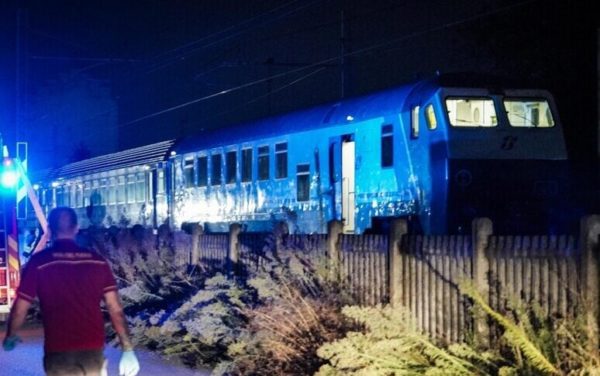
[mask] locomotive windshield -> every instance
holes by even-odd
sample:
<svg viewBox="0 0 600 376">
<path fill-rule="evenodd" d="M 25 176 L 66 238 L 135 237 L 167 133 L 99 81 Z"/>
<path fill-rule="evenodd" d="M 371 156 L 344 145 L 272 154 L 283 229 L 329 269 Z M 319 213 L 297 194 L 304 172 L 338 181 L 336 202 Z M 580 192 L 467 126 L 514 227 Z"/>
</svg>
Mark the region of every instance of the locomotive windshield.
<svg viewBox="0 0 600 376">
<path fill-rule="evenodd" d="M 492 98 L 472 97 L 452 97 L 446 99 L 446 107 L 449 119 L 451 125 L 457 127 L 493 127 L 497 125 L 497 117 Z"/>
<path fill-rule="evenodd" d="M 523 99 L 509 98 L 504 100 L 504 106 L 510 125 L 514 127 L 537 127 L 546 128 L 555 126 L 554 119 L 547 100 L 543 99 Z"/>
</svg>

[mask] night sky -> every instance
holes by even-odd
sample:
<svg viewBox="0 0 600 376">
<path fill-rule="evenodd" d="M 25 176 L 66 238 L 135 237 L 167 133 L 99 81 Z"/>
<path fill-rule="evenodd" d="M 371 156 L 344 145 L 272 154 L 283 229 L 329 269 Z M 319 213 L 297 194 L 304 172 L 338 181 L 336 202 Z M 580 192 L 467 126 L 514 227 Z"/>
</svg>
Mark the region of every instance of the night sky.
<svg viewBox="0 0 600 376">
<path fill-rule="evenodd" d="M 245 1 L 198 1 L 164 0 L 127 1 L 5 0 L 2 7 L 0 53 L 0 125 L 6 143 L 13 146 L 16 139 L 29 142 L 32 168 L 41 168 L 103 153 L 183 136 L 201 130 L 268 116 L 400 84 L 439 73 L 466 71 L 499 74 L 520 82 L 549 89 L 557 96 L 572 158 L 579 160 L 594 160 L 598 154 L 597 87 L 597 42 L 598 18 L 591 1 L 390 1 L 283 0 Z"/>
</svg>

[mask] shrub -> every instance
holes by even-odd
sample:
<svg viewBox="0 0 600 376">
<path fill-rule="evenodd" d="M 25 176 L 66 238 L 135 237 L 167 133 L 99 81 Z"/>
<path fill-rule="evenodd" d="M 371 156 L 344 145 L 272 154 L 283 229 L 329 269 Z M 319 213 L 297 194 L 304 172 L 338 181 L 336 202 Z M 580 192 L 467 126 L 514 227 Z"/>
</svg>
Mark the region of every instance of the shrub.
<svg viewBox="0 0 600 376">
<path fill-rule="evenodd" d="M 137 228 L 131 231 L 124 229 L 89 231 L 86 237 L 89 244 L 108 259 L 113 269 L 120 288 L 120 292 L 126 312 L 130 314 L 146 310 L 155 311 L 166 309 L 175 302 L 185 298 L 202 286 L 204 278 L 194 269 L 190 269 L 178 254 L 179 245 L 172 242 L 158 242 L 155 237 L 149 230 L 143 231 Z"/>
<path fill-rule="evenodd" d="M 239 334 L 240 328 L 245 325 L 245 318 L 241 311 L 252 298 L 248 291 L 240 288 L 235 280 L 231 280 L 222 275 L 217 275 L 205 281 L 204 287 L 190 297 L 172 305 L 172 309 L 159 311 L 153 314 L 147 313 L 140 313 L 132 323 L 132 337 L 136 342 L 160 352 L 168 356 L 176 356 L 189 366 L 194 367 L 211 366 L 225 358 L 228 346 L 234 342 Z"/>
<path fill-rule="evenodd" d="M 248 281 L 248 285 L 255 289 L 258 295 L 257 304 L 244 310 L 244 314 L 248 320 L 248 324 L 240 333 L 239 339 L 228 347 L 229 360 L 220 364 L 214 372 L 216 374 L 258 375 L 310 375 L 317 371 L 323 362 L 316 354 L 317 349 L 324 343 L 334 340 L 344 334 L 352 324 L 341 315 L 341 308 L 346 301 L 337 286 L 327 281 L 312 264 L 298 254 L 292 252 L 266 258 L 271 261 L 262 266 Z"/>
</svg>

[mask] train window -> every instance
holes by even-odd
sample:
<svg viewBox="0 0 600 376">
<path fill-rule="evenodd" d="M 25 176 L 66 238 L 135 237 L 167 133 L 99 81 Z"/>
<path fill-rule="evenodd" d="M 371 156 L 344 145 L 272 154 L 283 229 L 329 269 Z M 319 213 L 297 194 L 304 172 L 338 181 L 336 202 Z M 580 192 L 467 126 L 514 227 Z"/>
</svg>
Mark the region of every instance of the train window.
<svg viewBox="0 0 600 376">
<path fill-rule="evenodd" d="M 437 127 L 437 121 L 433 105 L 431 104 L 430 104 L 426 106 L 425 111 L 425 116 L 427 124 L 429 130 L 435 130 Z"/>
<path fill-rule="evenodd" d="M 77 183 L 76 187 L 75 198 L 75 206 L 78 207 L 83 207 L 83 184 L 81 183 Z"/>
<path fill-rule="evenodd" d="M 45 188 L 43 198 L 44 196 L 44 205 L 52 206 L 53 202 L 52 196 L 53 190 L 51 189 L 46 189 Z"/>
<path fill-rule="evenodd" d="M 244 182 L 248 182 L 252 180 L 252 149 L 248 148 L 249 149 L 243 149 L 242 152 L 241 175 L 241 181 Z"/>
<path fill-rule="evenodd" d="M 83 184 L 83 205 L 84 207 L 90 205 L 89 196 L 90 198 L 91 190 L 91 182 L 89 181 L 85 181 Z"/>
<path fill-rule="evenodd" d="M 117 177 L 117 203 L 125 203 L 125 176 L 122 175 Z"/>
<path fill-rule="evenodd" d="M 99 181 L 98 179 L 94 179 L 92 182 L 92 191 L 90 195 L 90 205 L 99 205 L 103 203 L 100 201 L 96 202 L 92 200 L 92 196 L 95 195 L 97 200 L 100 195 L 98 191 L 99 191 Z"/>
<path fill-rule="evenodd" d="M 135 194 L 135 200 L 138 202 L 144 202 L 146 199 L 146 177 L 144 173 L 139 173 L 136 175 Z"/>
<path fill-rule="evenodd" d="M 190 158 L 191 159 L 185 159 L 183 168 L 184 170 L 184 184 L 186 188 L 189 188 L 194 186 L 194 177 L 195 173 L 194 168 L 194 160 Z"/>
<path fill-rule="evenodd" d="M 237 152 L 235 151 L 229 151 L 226 155 L 226 184 L 231 184 L 236 182 L 236 172 Z"/>
<path fill-rule="evenodd" d="M 446 107 L 449 119 L 451 125 L 457 127 L 493 127 L 497 125 L 497 117 L 492 99 L 472 97 L 464 97 L 456 98 L 446 98 Z"/>
<path fill-rule="evenodd" d="M 411 111 L 411 137 L 414 138 L 418 138 L 419 134 L 419 118 L 420 106 L 414 106 Z"/>
<path fill-rule="evenodd" d="M 106 201 L 107 204 L 116 204 L 116 191 L 117 187 L 116 182 L 117 184 L 116 178 L 112 177 L 111 179 L 110 177 L 110 186 L 113 188 L 108 190 L 102 188 L 102 194 L 101 194 L 103 202 Z"/>
<path fill-rule="evenodd" d="M 131 174 L 127 176 L 126 197 L 126 202 L 128 203 L 132 203 L 136 202 L 136 176 L 135 174 Z"/>
<path fill-rule="evenodd" d="M 70 185 L 65 186 L 65 193 L 66 195 L 70 206 L 74 206 L 74 185 L 72 184 L 68 184 Z"/>
<path fill-rule="evenodd" d="M 101 204 L 107 204 L 107 197 L 109 193 L 113 193 L 113 187 L 115 187 L 114 183 L 114 179 L 111 179 L 110 189 L 107 188 L 108 180 L 109 179 L 103 178 L 101 179 L 100 180 L 100 190 L 99 188 L 101 200 Z M 111 202 L 109 203 L 113 203 L 115 202 Z"/>
<path fill-rule="evenodd" d="M 63 205 L 66 206 L 70 206 L 70 192 L 69 187 L 70 186 L 64 185 L 62 187 L 62 195 Z"/>
<path fill-rule="evenodd" d="M 269 180 L 269 146 L 259 146 L 258 151 L 257 168 L 258 180 Z"/>
<path fill-rule="evenodd" d="M 65 186 L 65 192 L 68 197 L 69 205 L 74 206 L 75 201 L 74 198 L 75 188 L 73 184 L 68 184 L 70 185 Z"/>
<path fill-rule="evenodd" d="M 381 143 L 381 167 L 389 167 L 393 166 L 393 126 L 390 124 L 382 126 Z"/>
<path fill-rule="evenodd" d="M 310 183 L 310 179 L 309 164 L 297 164 L 297 201 L 309 201 Z"/>
<path fill-rule="evenodd" d="M 280 179 L 287 178 L 288 174 L 288 158 L 287 151 L 288 147 L 286 142 L 282 143 L 275 144 L 275 151 L 276 165 L 275 178 Z"/>
<path fill-rule="evenodd" d="M 208 158 L 205 156 L 201 156 L 197 158 L 198 180 L 198 186 L 201 187 L 206 187 L 208 183 Z"/>
<path fill-rule="evenodd" d="M 56 190 L 56 205 L 59 206 L 65 206 L 64 196 L 63 191 L 63 187 L 57 187 Z"/>
<path fill-rule="evenodd" d="M 220 153 L 218 154 L 212 154 L 211 157 L 211 185 L 221 185 L 222 183 L 222 157 Z"/>
<path fill-rule="evenodd" d="M 78 184 L 76 183 L 74 183 L 70 185 L 70 192 L 69 190 L 70 195 L 69 202 L 70 200 L 70 205 L 75 208 L 78 207 L 79 207 L 77 199 L 78 199 Z"/>
<path fill-rule="evenodd" d="M 534 99 L 530 100 L 520 99 L 507 99 L 503 100 L 504 106 L 510 125 L 514 127 L 537 127 L 544 128 L 553 127 L 555 124 L 548 102 L 543 99 L 538 100 Z"/>
</svg>

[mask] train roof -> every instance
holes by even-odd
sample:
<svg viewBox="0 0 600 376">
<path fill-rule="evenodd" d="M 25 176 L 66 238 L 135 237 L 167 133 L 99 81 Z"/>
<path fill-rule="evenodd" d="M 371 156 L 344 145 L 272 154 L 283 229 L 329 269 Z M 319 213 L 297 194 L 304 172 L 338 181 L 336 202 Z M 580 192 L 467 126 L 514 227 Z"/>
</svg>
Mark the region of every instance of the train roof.
<svg viewBox="0 0 600 376">
<path fill-rule="evenodd" d="M 181 139 L 174 145 L 173 150 L 179 155 L 201 150 L 253 141 L 264 138 L 276 137 L 283 134 L 296 133 L 334 125 L 348 124 L 347 116 L 352 116 L 354 122 L 399 112 L 406 109 L 409 104 L 406 99 L 410 96 L 417 100 L 428 96 L 441 87 L 484 87 L 493 91 L 510 86 L 517 86 L 514 79 L 484 74 L 460 72 L 440 75 L 433 78 L 416 81 L 408 84 L 362 96 L 342 100 L 294 112 L 221 128 L 209 129 Z"/>
<path fill-rule="evenodd" d="M 393 112 L 397 113 L 403 106 L 404 100 L 417 84 L 413 84 L 386 90 L 363 96 L 330 103 L 278 116 L 271 117 L 227 127 L 206 130 L 189 137 L 184 138 L 177 142 L 173 149 L 178 154 L 183 154 L 209 148 L 220 147 L 252 141 L 258 139 L 273 137 L 284 134 L 301 132 L 334 125 L 348 124 L 347 116 L 352 116 L 354 122 L 359 122 L 364 119 L 381 116 Z"/>
<path fill-rule="evenodd" d="M 125 150 L 118 152 L 104 155 L 68 164 L 64 166 L 49 171 L 45 179 L 52 180 L 52 179 L 65 178 L 119 169 L 139 165 L 149 165 L 164 161 L 168 154 L 174 144 L 175 140 L 169 140 Z"/>
</svg>

